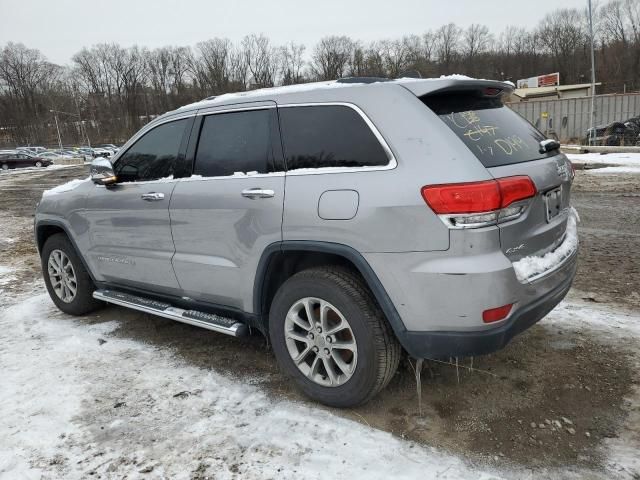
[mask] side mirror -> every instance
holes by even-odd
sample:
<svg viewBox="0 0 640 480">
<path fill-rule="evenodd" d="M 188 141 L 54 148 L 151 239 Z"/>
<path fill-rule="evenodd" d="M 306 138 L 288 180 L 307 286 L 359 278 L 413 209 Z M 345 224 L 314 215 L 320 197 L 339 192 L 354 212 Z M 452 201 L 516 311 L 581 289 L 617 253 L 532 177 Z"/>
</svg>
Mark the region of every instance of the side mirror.
<svg viewBox="0 0 640 480">
<path fill-rule="evenodd" d="M 97 157 L 91 162 L 90 173 L 91 180 L 98 185 L 109 185 L 115 183 L 117 179 L 111 163 L 107 158 L 101 157 Z"/>
</svg>

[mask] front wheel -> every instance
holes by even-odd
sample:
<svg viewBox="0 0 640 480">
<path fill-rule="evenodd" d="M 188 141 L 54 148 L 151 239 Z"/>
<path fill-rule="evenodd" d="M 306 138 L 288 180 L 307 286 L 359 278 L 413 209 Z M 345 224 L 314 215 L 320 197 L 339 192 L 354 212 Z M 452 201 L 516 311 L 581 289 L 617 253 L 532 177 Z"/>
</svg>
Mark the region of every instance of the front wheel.
<svg viewBox="0 0 640 480">
<path fill-rule="evenodd" d="M 280 287 L 273 301 L 269 317 L 269 332 L 274 351 L 279 364 L 285 373 L 292 378 L 306 395 L 322 403 L 336 407 L 351 407 L 367 402 L 385 387 L 396 371 L 400 359 L 401 348 L 371 293 L 358 276 L 340 267 L 324 267 L 302 271 L 291 277 Z"/>
<path fill-rule="evenodd" d="M 7 164 L 2 164 L 1 166 L 2 170 L 6 170 L 5 171 L 9 169 L 9 165 Z"/>
<path fill-rule="evenodd" d="M 93 298 L 94 285 L 80 258 L 66 235 L 59 233 L 48 238 L 44 244 L 41 254 L 41 262 L 45 285 L 52 300 L 61 311 L 73 315 L 82 315 L 90 312 L 102 306 L 102 302 Z"/>
<path fill-rule="evenodd" d="M 38 161 L 35 163 L 35 167 L 39 168 L 43 166 L 43 165 L 41 161 Z"/>
</svg>

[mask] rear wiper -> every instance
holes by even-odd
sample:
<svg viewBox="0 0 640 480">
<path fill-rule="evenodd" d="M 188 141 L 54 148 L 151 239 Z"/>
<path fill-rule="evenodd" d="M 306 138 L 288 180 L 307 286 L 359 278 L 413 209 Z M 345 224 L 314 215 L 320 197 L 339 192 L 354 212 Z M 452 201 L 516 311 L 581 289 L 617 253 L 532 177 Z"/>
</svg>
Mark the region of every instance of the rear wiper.
<svg viewBox="0 0 640 480">
<path fill-rule="evenodd" d="M 546 139 L 542 141 L 541 141 L 539 145 L 539 153 L 543 154 L 555 150 L 560 149 L 561 145 L 557 140 L 551 139 Z"/>
</svg>

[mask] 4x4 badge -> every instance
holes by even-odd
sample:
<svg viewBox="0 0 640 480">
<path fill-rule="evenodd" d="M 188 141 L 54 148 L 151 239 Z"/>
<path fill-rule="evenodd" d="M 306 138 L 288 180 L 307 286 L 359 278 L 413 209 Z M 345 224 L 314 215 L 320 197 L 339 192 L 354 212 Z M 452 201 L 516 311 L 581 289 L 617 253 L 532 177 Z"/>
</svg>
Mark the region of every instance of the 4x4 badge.
<svg viewBox="0 0 640 480">
<path fill-rule="evenodd" d="M 509 248 L 506 251 L 507 254 L 514 253 L 525 248 L 525 244 L 523 243 L 518 246 Z"/>
</svg>

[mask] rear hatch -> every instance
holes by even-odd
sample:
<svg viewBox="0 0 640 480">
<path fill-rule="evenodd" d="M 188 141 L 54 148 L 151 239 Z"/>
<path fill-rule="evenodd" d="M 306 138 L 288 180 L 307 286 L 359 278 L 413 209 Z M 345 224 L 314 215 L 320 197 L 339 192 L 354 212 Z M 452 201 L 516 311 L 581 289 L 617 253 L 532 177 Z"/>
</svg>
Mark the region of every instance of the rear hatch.
<svg viewBox="0 0 640 480">
<path fill-rule="evenodd" d="M 421 99 L 460 139 L 496 179 L 517 176 L 528 176 L 534 183 L 536 192 L 534 196 L 521 202 L 524 208 L 516 218 L 498 223 L 502 251 L 514 262 L 526 256 L 540 256 L 552 250 L 561 243 L 565 235 L 570 204 L 570 187 L 573 175 L 571 164 L 557 149 L 546 153 L 540 144 L 547 138 L 522 117 L 502 103 L 503 88 L 481 84 L 473 90 L 467 83 L 464 90 L 449 89 L 424 95 Z"/>
</svg>

